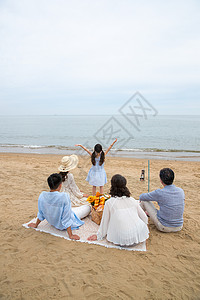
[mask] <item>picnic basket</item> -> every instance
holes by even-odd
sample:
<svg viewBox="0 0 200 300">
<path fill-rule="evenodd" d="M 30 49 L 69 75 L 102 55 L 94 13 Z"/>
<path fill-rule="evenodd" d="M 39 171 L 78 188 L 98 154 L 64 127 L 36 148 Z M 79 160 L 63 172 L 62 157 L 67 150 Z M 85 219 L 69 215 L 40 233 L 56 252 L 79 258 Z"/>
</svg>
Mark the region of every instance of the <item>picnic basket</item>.
<svg viewBox="0 0 200 300">
<path fill-rule="evenodd" d="M 104 210 L 96 210 L 92 205 L 91 210 L 91 217 L 92 221 L 96 223 L 98 225 L 100 225 L 102 217 L 103 211 Z"/>
</svg>

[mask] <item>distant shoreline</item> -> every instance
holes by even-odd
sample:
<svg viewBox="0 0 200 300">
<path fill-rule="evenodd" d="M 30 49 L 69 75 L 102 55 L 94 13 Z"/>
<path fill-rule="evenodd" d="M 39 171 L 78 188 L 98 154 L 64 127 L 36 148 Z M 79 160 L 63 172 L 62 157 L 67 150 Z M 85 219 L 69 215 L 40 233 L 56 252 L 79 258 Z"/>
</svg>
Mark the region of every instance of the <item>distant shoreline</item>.
<svg viewBox="0 0 200 300">
<path fill-rule="evenodd" d="M 118 149 L 114 150 L 111 150 L 108 156 L 111 157 L 119 157 L 145 159 L 173 160 L 182 161 L 200 161 L 200 151 L 196 151 L 182 150 L 184 151 L 177 150 L 173 150 L 151 149 Z M 73 154 L 82 155 L 86 154 L 79 149 L 63 147 L 49 146 L 28 146 L 24 145 L 22 146 L 18 145 L 14 145 L 10 146 L 0 146 L 0 153 L 11 153 L 34 154 L 42 154 L 65 155 L 69 155 Z"/>
</svg>

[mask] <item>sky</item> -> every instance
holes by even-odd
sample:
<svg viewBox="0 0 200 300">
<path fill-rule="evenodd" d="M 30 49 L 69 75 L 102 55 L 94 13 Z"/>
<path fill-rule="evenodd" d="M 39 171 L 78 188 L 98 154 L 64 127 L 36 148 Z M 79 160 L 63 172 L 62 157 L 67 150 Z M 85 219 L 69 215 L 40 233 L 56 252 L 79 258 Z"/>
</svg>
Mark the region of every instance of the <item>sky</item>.
<svg viewBox="0 0 200 300">
<path fill-rule="evenodd" d="M 50 115 L 117 114 L 119 110 L 130 97 L 138 90 L 160 114 L 200 115 L 200 0 L 184 0 L 143 0 L 139 1 L 129 0 L 6 0 L 0 0 L 0 115 Z"/>
</svg>

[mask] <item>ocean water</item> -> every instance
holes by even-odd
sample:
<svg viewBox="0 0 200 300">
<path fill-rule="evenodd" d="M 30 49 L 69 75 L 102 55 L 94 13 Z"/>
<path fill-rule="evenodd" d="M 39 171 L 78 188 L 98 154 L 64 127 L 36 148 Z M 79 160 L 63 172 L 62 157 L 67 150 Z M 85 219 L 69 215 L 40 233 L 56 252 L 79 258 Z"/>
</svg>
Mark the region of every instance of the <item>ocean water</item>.
<svg viewBox="0 0 200 300">
<path fill-rule="evenodd" d="M 96 143 L 101 143 L 105 150 L 117 136 L 118 141 L 111 152 L 112 154 L 116 153 L 127 156 L 132 156 L 137 153 L 144 156 L 147 153 L 159 156 L 163 153 L 167 153 L 174 157 L 174 152 L 177 156 L 189 156 L 200 157 L 200 116 L 155 116 L 141 117 L 137 119 L 131 120 L 121 115 L 116 115 L 110 116 L 106 115 L 102 116 L 66 116 L 0 116 L 0 152 L 21 152 L 44 153 L 56 153 L 61 154 L 74 153 L 77 149 L 74 144 L 82 144 L 91 150 Z"/>
</svg>

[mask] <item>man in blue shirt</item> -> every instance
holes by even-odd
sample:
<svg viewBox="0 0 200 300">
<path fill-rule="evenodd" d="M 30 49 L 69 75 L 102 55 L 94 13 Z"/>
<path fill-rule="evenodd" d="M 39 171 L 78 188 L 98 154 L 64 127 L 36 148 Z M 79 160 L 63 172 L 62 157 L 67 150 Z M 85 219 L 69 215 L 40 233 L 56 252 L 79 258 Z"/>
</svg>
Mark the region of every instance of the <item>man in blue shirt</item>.
<svg viewBox="0 0 200 300">
<path fill-rule="evenodd" d="M 164 188 L 162 189 L 158 189 L 154 191 L 148 193 L 144 193 L 140 195 L 141 206 L 146 210 L 148 214 L 156 226 L 158 230 L 165 232 L 176 232 L 181 230 L 183 226 L 183 220 L 184 202 L 185 198 L 184 191 L 180 188 L 176 187 L 173 183 L 174 179 L 174 171 L 168 168 L 163 168 L 165 169 L 160 170 L 160 180 Z M 157 210 L 154 205 L 151 201 L 156 201 L 161 209 Z"/>
<path fill-rule="evenodd" d="M 85 223 L 79 219 L 85 217 L 90 213 L 90 206 L 84 205 L 81 207 L 77 207 L 76 210 L 77 214 L 79 214 L 80 218 L 75 214 L 71 208 L 71 201 L 69 195 L 66 193 L 60 192 L 62 184 L 62 178 L 60 174 L 55 173 L 49 176 L 47 180 L 50 190 L 50 192 L 43 191 L 40 195 L 38 199 L 38 211 L 36 223 L 31 223 L 27 226 L 31 227 L 36 228 L 45 218 L 49 224 L 60 230 L 67 230 L 68 235 L 70 239 L 79 240 L 80 238 L 78 235 L 72 234 L 72 230 L 77 229 Z M 79 213 L 80 209 L 83 213 Z"/>
</svg>

